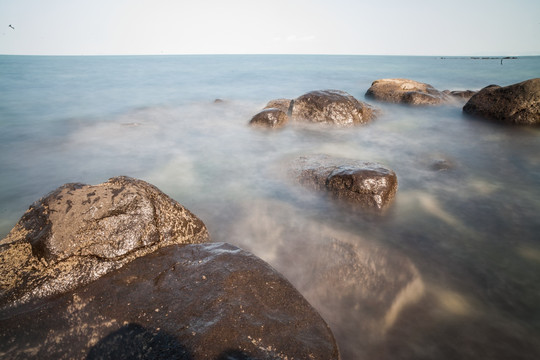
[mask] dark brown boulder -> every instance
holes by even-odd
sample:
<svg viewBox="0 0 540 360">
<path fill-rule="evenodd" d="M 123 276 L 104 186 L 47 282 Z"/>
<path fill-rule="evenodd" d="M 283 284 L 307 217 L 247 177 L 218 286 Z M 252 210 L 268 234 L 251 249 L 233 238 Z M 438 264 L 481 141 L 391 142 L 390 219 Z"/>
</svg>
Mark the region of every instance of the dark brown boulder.
<svg viewBox="0 0 540 360">
<path fill-rule="evenodd" d="M 25 304 L 16 309 L 0 311 L 0 351 L 5 359 L 33 358 L 48 359 L 77 358 L 98 359 L 156 359 L 171 358 L 197 360 L 202 359 L 339 359 L 339 353 L 332 333 L 322 318 L 294 288 L 288 281 L 262 260 L 234 246 L 222 243 L 162 247 L 153 253 L 136 259 L 122 268 L 108 274 L 86 286 L 54 298 L 42 299 L 39 304 Z"/>
<path fill-rule="evenodd" d="M 252 117 L 249 124 L 252 126 L 256 126 L 275 129 L 281 128 L 287 124 L 289 120 L 289 118 L 285 112 L 277 108 L 266 108 Z"/>
<path fill-rule="evenodd" d="M 118 268 L 138 257 L 145 255 L 167 245 L 197 243 L 208 241 L 208 232 L 203 222 L 177 202 L 146 182 L 126 177 L 116 177 L 101 185 L 65 184 L 32 205 L 6 237 L 0 241 L 0 308 L 36 298 L 64 292 L 90 282 L 110 271 Z"/>
<path fill-rule="evenodd" d="M 324 90 L 320 91 L 313 91 L 305 94 L 294 100 L 292 111 L 292 120 L 296 121 L 318 123 L 330 124 L 342 126 L 350 126 L 367 123 L 375 117 L 377 111 L 371 106 L 358 100 L 346 92 L 338 90 Z"/>
<path fill-rule="evenodd" d="M 494 120 L 515 124 L 522 124 L 529 125 L 540 124 L 540 77 L 504 87 L 493 85 L 484 88 L 472 97 L 463 108 L 463 111 L 468 114 Z"/>
<path fill-rule="evenodd" d="M 447 101 L 447 97 L 444 93 L 437 90 L 430 85 L 412 80 L 406 79 L 381 79 L 373 82 L 371 86 L 367 91 L 365 95 L 366 97 L 388 102 L 397 103 L 402 103 L 412 105 L 434 105 L 443 103 Z"/>
<path fill-rule="evenodd" d="M 396 174 L 391 170 L 378 163 L 366 162 L 351 159 L 335 158 L 325 155 L 314 155 L 301 157 L 292 163 L 291 172 L 298 182 L 305 186 L 316 190 L 329 192 L 333 197 L 368 208 L 380 210 L 386 208 L 396 194 L 398 185 Z"/>
</svg>

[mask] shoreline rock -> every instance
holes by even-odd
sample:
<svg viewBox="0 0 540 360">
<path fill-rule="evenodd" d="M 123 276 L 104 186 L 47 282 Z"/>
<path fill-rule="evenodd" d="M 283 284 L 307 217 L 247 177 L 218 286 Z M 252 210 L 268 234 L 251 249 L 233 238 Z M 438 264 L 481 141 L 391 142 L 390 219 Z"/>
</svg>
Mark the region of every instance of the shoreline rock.
<svg viewBox="0 0 540 360">
<path fill-rule="evenodd" d="M 396 174 L 391 170 L 377 163 L 340 158 L 334 158 L 327 155 L 318 154 L 298 158 L 291 165 L 290 174 L 302 185 L 308 188 L 329 193 L 333 198 L 345 201 L 368 209 L 383 210 L 391 203 L 397 191 L 398 183 Z"/>
<path fill-rule="evenodd" d="M 376 115 L 375 109 L 371 106 L 358 100 L 346 92 L 338 90 L 322 90 L 320 91 L 311 91 L 295 99 L 292 108 L 292 120 L 300 122 L 322 123 L 343 126 L 350 126 L 364 124 L 372 120 Z"/>
<path fill-rule="evenodd" d="M 63 185 L 32 205 L 6 237 L 0 241 L 0 308 L 15 305 L 39 298 L 65 292 L 95 280 L 108 272 L 121 267 L 134 259 L 152 252 L 161 247 L 173 244 L 201 243 L 209 240 L 208 232 L 203 222 L 181 205 L 150 184 L 143 181 L 127 177 L 114 177 L 105 183 L 93 186 L 77 183 Z"/>
<path fill-rule="evenodd" d="M 396 103 L 402 103 L 412 105 L 437 105 L 445 102 L 448 100 L 447 95 L 442 92 L 437 90 L 428 84 L 412 80 L 399 78 L 395 79 L 382 79 L 374 81 L 371 86 L 367 91 L 365 95 L 368 98 L 372 98 L 381 101 Z"/>
<path fill-rule="evenodd" d="M 503 87 L 496 85 L 490 85 L 482 89 L 469 99 L 463 108 L 463 112 L 467 114 L 488 119 L 514 124 L 525 125 L 536 125 L 540 124 L 540 78 L 534 78 L 518 83 Z"/>
<path fill-rule="evenodd" d="M 348 93 L 338 90 L 320 90 L 306 93 L 293 100 L 289 99 L 278 99 L 269 101 L 263 110 L 253 116 L 249 123 L 252 126 L 260 126 L 273 129 L 281 128 L 289 122 L 327 124 L 337 126 L 348 127 L 367 123 L 376 117 L 378 112 L 377 109 L 366 103 L 359 101 Z"/>
<path fill-rule="evenodd" d="M 0 312 L 0 351 L 6 359 L 33 357 L 44 359 L 75 358 L 86 357 L 90 359 L 113 358 L 134 358 L 227 359 L 234 355 L 236 359 L 321 359 L 338 360 L 340 356 L 335 340 L 329 327 L 319 314 L 285 278 L 258 257 L 227 243 L 207 243 L 163 247 L 122 267 L 81 288 L 42 302 L 40 306 L 24 305 L 15 313 Z"/>
</svg>

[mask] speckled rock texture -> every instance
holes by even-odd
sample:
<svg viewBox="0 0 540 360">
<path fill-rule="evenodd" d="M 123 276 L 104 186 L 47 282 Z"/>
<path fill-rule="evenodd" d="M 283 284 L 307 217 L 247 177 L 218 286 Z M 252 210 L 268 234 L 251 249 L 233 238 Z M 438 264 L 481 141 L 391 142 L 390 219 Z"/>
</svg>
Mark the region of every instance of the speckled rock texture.
<svg viewBox="0 0 540 360">
<path fill-rule="evenodd" d="M 94 186 L 74 183 L 63 185 L 32 205 L 6 237 L 0 241 L 0 308 L 12 306 L 37 298 L 65 292 L 97 279 L 106 273 L 122 266 L 138 257 L 148 254 L 163 246 L 174 244 L 202 243 L 208 240 L 208 233 L 204 223 L 181 205 L 153 186 L 143 181 L 127 177 L 116 177 L 103 184 Z"/>
<path fill-rule="evenodd" d="M 267 264 L 253 255 L 234 246 L 223 243 L 176 245 L 160 248 L 151 254 L 141 257 L 85 286 L 56 297 L 22 305 L 15 309 L 0 311 L 0 353 L 4 359 L 34 358 L 47 359 L 198 359 L 329 359 L 339 359 L 340 355 L 332 333 L 322 318 L 288 281 Z"/>
<path fill-rule="evenodd" d="M 381 101 L 396 103 L 400 103 L 412 105 L 435 105 L 447 102 L 449 97 L 444 93 L 435 89 L 431 85 L 407 79 L 381 79 L 373 82 L 371 86 L 367 91 L 365 95 L 366 97 L 375 99 Z"/>
<path fill-rule="evenodd" d="M 398 184 L 396 174 L 391 170 L 378 163 L 358 161 L 358 160 L 331 157 L 327 155 L 320 154 L 301 157 L 292 162 L 290 174 L 301 184 L 309 188 L 330 193 L 335 198 L 367 208 L 378 210 L 383 210 L 391 203 L 397 191 Z"/>
<path fill-rule="evenodd" d="M 287 113 L 277 108 L 266 108 L 261 111 L 252 117 L 249 124 L 253 126 L 275 129 L 284 127 L 288 123 L 289 119 Z"/>
<path fill-rule="evenodd" d="M 262 111 L 253 116 L 249 125 L 256 125 L 273 129 L 277 128 L 281 128 L 291 121 L 298 123 L 310 123 L 327 124 L 335 126 L 346 127 L 368 123 L 378 115 L 378 110 L 366 103 L 359 101 L 348 93 L 338 90 L 322 90 L 318 91 L 311 91 L 293 100 L 287 99 L 281 99 L 271 100 Z"/>
<path fill-rule="evenodd" d="M 511 85 L 503 87 L 495 85 L 491 85 L 484 88 L 470 98 L 463 108 L 463 112 L 471 115 L 513 124 L 528 125 L 536 125 L 540 124 L 540 78 L 535 78 Z"/>
<path fill-rule="evenodd" d="M 348 93 L 338 90 L 322 90 L 318 91 L 311 91 L 295 99 L 292 109 L 292 120 L 299 122 L 321 123 L 342 126 L 351 126 L 367 123 L 377 116 L 377 110 L 370 105 L 359 101 Z"/>
</svg>

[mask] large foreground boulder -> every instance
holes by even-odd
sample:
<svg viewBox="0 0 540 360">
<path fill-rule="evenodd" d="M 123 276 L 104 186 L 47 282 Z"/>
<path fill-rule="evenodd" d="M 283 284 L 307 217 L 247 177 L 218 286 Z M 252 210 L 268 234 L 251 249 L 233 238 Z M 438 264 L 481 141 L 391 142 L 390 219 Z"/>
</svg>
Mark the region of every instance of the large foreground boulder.
<svg viewBox="0 0 540 360">
<path fill-rule="evenodd" d="M 381 101 L 396 103 L 400 103 L 412 105 L 434 105 L 446 102 L 448 98 L 446 94 L 434 88 L 429 84 L 407 79 L 381 79 L 373 82 L 371 86 L 367 91 L 365 95 L 366 97 L 375 99 Z"/>
<path fill-rule="evenodd" d="M 338 90 L 322 90 L 320 91 L 312 91 L 301 96 L 294 100 L 292 111 L 292 119 L 295 121 L 330 124 L 342 126 L 350 126 L 367 123 L 376 116 L 376 110 L 371 106 L 358 100 L 346 92 Z"/>
<path fill-rule="evenodd" d="M 260 259 L 234 246 L 222 243 L 162 247 L 151 254 L 136 259 L 120 269 L 106 275 L 86 286 L 60 296 L 43 300 L 37 305 L 33 303 L 25 304 L 14 310 L 0 311 L 0 352 L 4 359 L 35 358 L 46 359 L 199 359 L 339 359 L 339 353 L 332 333 L 322 318 L 294 288 L 287 280 Z"/>
<path fill-rule="evenodd" d="M 298 158 L 291 164 L 291 173 L 300 184 L 316 190 L 329 192 L 334 197 L 367 208 L 381 210 L 387 207 L 396 194 L 398 185 L 396 174 L 391 170 L 378 163 L 360 161 L 351 159 L 335 158 L 325 155 L 312 155 Z"/>
<path fill-rule="evenodd" d="M 161 247 L 173 244 L 201 243 L 208 240 L 208 232 L 203 222 L 184 207 L 153 186 L 143 181 L 125 177 L 116 177 L 101 185 L 65 184 L 32 205 L 6 237 L 0 241 L 0 308 L 26 302 L 32 299 L 64 292 L 95 280 L 108 272 L 118 268 L 139 257 L 150 253 Z"/>
<path fill-rule="evenodd" d="M 463 111 L 468 114 L 509 123 L 531 125 L 536 124 L 540 124 L 540 77 L 504 87 L 493 85 L 484 88 L 472 97 L 463 108 Z"/>
</svg>

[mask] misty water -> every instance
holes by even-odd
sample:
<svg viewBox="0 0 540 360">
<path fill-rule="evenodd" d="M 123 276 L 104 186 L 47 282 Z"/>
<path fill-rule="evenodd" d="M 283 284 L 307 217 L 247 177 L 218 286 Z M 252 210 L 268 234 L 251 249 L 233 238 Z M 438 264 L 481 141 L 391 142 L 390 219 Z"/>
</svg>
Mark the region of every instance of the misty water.
<svg viewBox="0 0 540 360">
<path fill-rule="evenodd" d="M 440 90 L 476 90 L 491 84 L 507 85 L 540 76 L 540 57 L 483 60 L 464 58 L 350 56 L 212 56 L 46 57 L 0 56 L 0 237 L 5 236 L 31 203 L 68 181 L 97 184 L 123 174 L 148 181 L 192 211 L 206 223 L 213 241 L 229 242 L 250 251 L 265 260 L 290 280 L 328 322 L 336 337 L 343 359 L 464 359 L 468 358 L 513 359 L 540 358 L 540 129 L 536 127 L 513 127 L 470 118 L 462 114 L 463 102 L 425 108 L 366 101 L 382 110 L 380 117 L 367 125 L 350 128 L 338 128 L 292 124 L 276 132 L 248 127 L 250 118 L 274 98 L 295 98 L 310 90 L 341 89 L 362 100 L 372 81 L 383 78 L 408 78 L 428 83 Z M 397 172 L 399 187 L 395 200 L 385 213 L 376 214 L 354 209 L 296 185 L 287 176 L 289 161 L 299 156 L 319 153 L 381 163 Z"/>
</svg>

